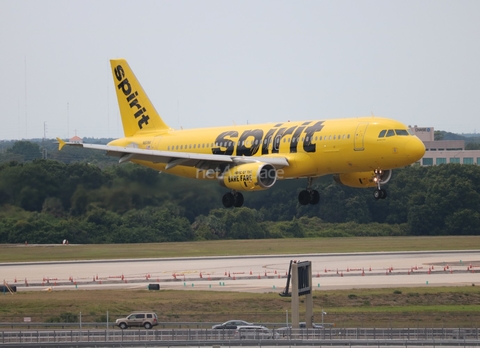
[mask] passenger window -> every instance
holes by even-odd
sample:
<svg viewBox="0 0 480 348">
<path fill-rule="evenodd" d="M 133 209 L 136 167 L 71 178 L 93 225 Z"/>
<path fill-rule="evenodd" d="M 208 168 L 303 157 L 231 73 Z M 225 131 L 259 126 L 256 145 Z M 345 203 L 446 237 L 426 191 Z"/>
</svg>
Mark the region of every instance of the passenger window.
<svg viewBox="0 0 480 348">
<path fill-rule="evenodd" d="M 336 140 L 336 135 L 335 136 L 334 134 L 333 139 Z"/>
<path fill-rule="evenodd" d="M 395 135 L 395 134 L 394 130 L 391 129 L 387 131 L 386 137 L 390 137 Z"/>
<path fill-rule="evenodd" d="M 383 138 L 385 136 L 386 132 L 386 130 L 382 130 L 379 134 L 378 138 Z"/>
<path fill-rule="evenodd" d="M 180 145 L 180 150 L 182 150 L 183 149 L 183 145 Z"/>
<path fill-rule="evenodd" d="M 398 136 L 408 136 L 409 134 L 407 130 L 401 129 L 396 129 L 395 132 Z"/>
</svg>

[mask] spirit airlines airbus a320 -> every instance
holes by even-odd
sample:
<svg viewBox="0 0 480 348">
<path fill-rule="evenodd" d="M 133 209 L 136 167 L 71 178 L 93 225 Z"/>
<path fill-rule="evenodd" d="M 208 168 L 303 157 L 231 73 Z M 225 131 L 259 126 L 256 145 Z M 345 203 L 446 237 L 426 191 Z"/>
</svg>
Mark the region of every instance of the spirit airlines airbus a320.
<svg viewBox="0 0 480 348">
<path fill-rule="evenodd" d="M 404 124 L 391 119 L 374 117 L 289 122 L 183 130 L 173 130 L 162 120 L 127 63 L 125 59 L 113 59 L 111 65 L 125 136 L 106 145 L 68 143 L 59 139 L 59 149 L 68 144 L 106 151 L 107 155 L 118 157 L 120 163 L 130 161 L 163 172 L 190 178 L 214 180 L 231 191 L 223 195 L 222 202 L 225 207 L 241 207 L 244 201 L 242 191 L 264 190 L 272 187 L 278 179 L 306 178 L 308 183 L 298 196 L 299 203 L 303 205 L 319 203 L 320 193 L 312 188 L 312 183 L 315 178 L 332 173 L 336 182 L 353 187 L 374 187 L 374 199 L 384 199 L 387 193 L 381 186 L 390 180 L 393 169 L 409 165 L 423 158 L 425 147 L 421 140 L 412 134 Z"/>
</svg>

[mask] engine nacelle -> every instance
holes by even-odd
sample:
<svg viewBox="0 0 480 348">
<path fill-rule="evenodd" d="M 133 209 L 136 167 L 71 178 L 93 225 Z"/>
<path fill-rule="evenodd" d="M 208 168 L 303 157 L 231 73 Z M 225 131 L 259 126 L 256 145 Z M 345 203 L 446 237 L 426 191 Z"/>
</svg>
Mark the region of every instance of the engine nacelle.
<svg viewBox="0 0 480 348">
<path fill-rule="evenodd" d="M 339 174 L 335 174 L 333 177 L 336 183 L 347 186 L 360 188 L 373 187 L 377 186 L 375 171 L 369 171 L 367 172 L 358 172 Z M 384 184 L 388 182 L 392 175 L 392 170 L 386 170 L 382 171 L 380 179 L 380 184 Z"/>
<path fill-rule="evenodd" d="M 226 169 L 223 174 L 219 178 L 219 184 L 227 188 L 238 191 L 243 191 L 262 190 L 270 188 L 275 184 L 277 177 L 276 169 L 273 165 L 259 162 L 249 163 L 240 165 Z"/>
</svg>

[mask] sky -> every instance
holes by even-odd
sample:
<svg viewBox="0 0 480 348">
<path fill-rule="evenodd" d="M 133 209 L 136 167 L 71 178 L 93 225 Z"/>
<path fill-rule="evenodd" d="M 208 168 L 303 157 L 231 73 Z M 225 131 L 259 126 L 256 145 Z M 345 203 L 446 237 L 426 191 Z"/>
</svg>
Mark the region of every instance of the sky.
<svg viewBox="0 0 480 348">
<path fill-rule="evenodd" d="M 145 1 L 103 0 L 0 0 L 0 123 L 0 140 L 69 137 L 117 138 L 123 135 L 109 59 L 125 57 L 163 120 L 172 128 L 179 129 L 273 122 L 333 119 L 374 115 L 395 119 L 407 125 L 428 126 L 455 133 L 480 133 L 480 1 L 455 0 L 323 1 L 244 0 L 240 1 L 206 0 Z"/>
</svg>

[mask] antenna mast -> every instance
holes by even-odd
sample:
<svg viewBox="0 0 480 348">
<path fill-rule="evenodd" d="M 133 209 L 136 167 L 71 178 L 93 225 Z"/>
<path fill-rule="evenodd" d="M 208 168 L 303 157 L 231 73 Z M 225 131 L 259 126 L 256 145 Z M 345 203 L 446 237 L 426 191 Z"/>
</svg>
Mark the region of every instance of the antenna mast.
<svg viewBox="0 0 480 348">
<path fill-rule="evenodd" d="M 44 120 L 44 133 L 42 141 L 42 159 L 46 160 L 47 158 L 47 149 L 45 147 L 46 129 L 47 131 L 46 123 Z"/>
</svg>

